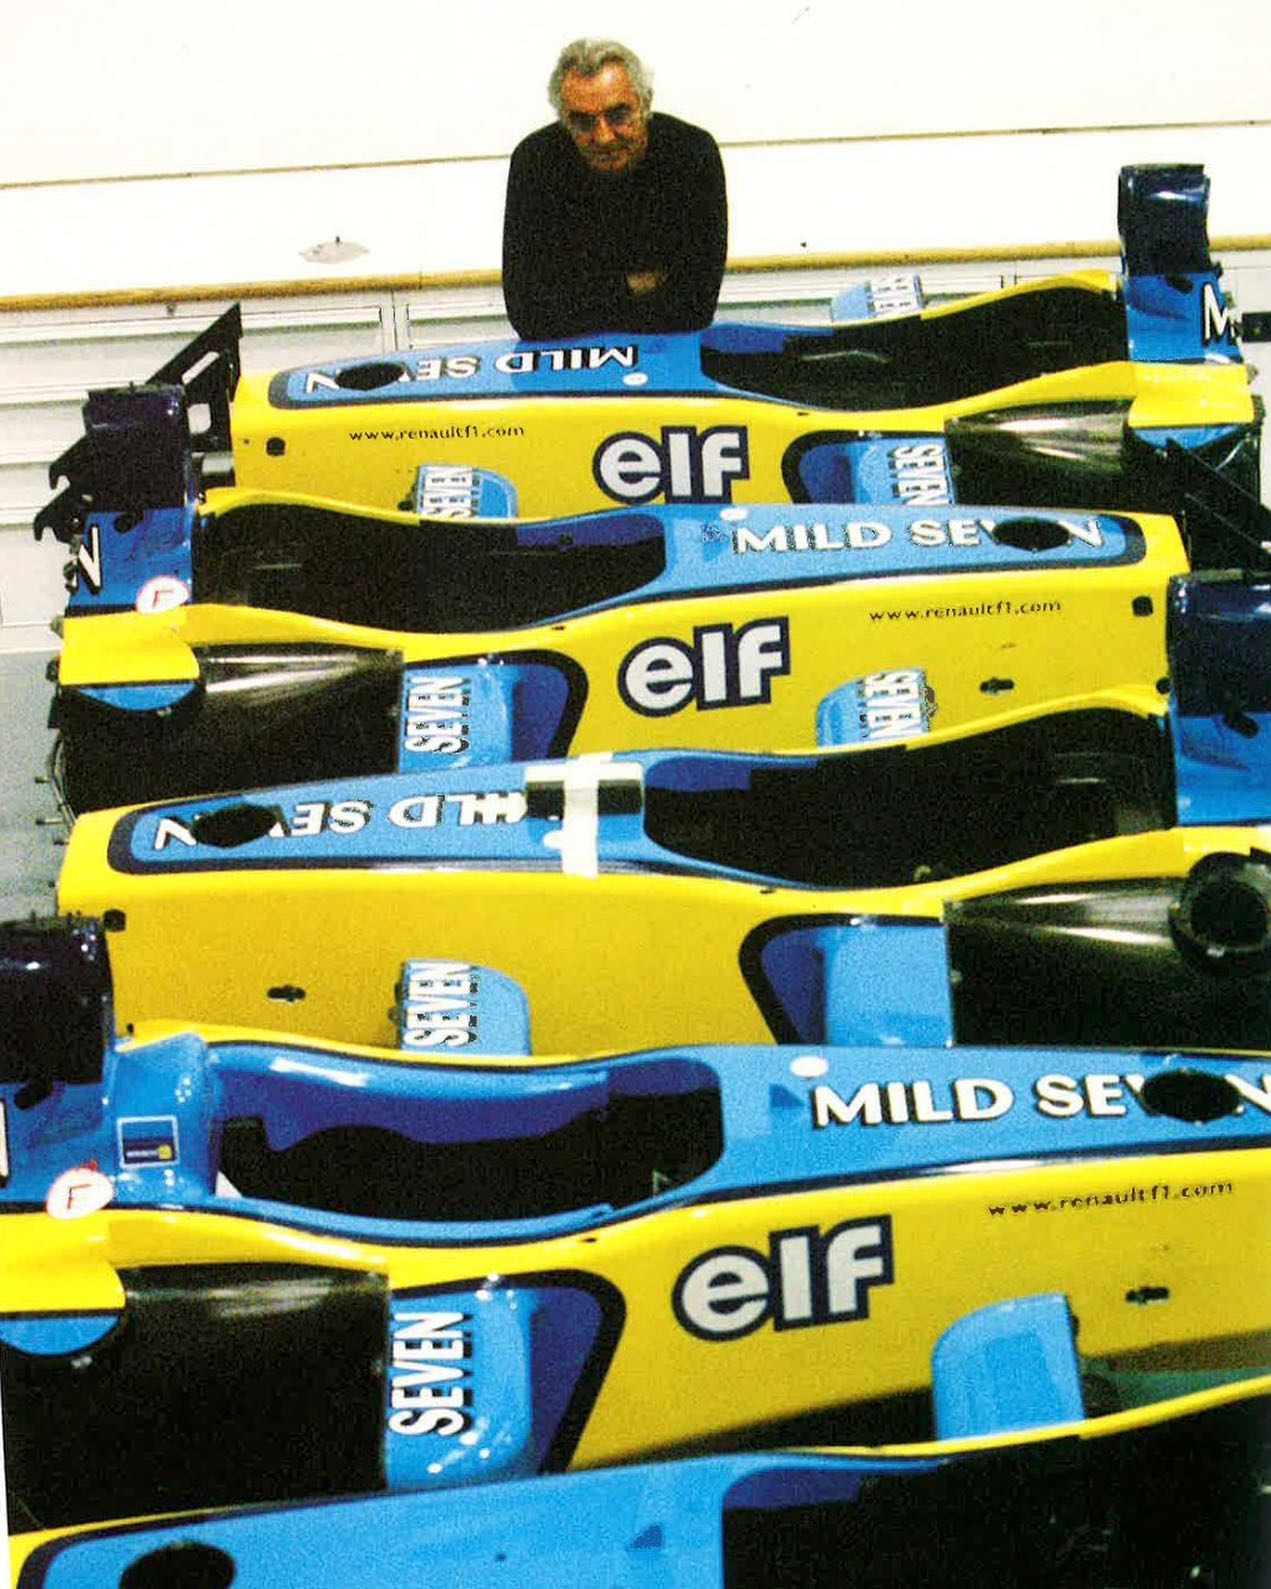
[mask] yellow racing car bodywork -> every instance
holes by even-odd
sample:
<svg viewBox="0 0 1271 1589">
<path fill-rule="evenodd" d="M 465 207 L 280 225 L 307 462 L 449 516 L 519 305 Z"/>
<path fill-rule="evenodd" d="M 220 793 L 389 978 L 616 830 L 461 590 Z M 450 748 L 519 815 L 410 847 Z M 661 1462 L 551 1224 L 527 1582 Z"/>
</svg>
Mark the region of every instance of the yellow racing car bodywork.
<svg viewBox="0 0 1271 1589">
<path fill-rule="evenodd" d="M 731 502 L 764 503 L 789 500 L 790 488 L 783 467 L 791 451 L 814 434 L 846 431 L 916 435 L 940 434 L 950 421 L 1005 407 L 1041 407 L 1090 401 L 1127 404 L 1133 429 L 1167 430 L 1201 421 L 1218 426 L 1250 424 L 1257 416 L 1246 369 L 1240 366 L 1150 368 L 1127 362 L 1040 377 L 984 396 L 912 409 L 846 412 L 764 401 L 743 394 L 599 397 L 585 393 L 536 403 L 476 398 L 433 404 L 407 418 L 398 405 L 288 412 L 270 403 L 270 375 L 243 375 L 234 402 L 235 479 L 245 487 L 276 491 L 296 490 L 391 510 L 411 495 L 422 462 L 463 472 L 485 467 L 513 475 L 520 513 L 531 517 L 612 507 L 623 498 L 600 484 L 606 459 L 632 456 L 641 467 L 630 490 L 673 490 L 675 458 L 660 439 L 668 428 L 682 431 L 712 464 L 710 448 L 732 447 L 717 466 Z"/>
<path fill-rule="evenodd" d="M 153 1016 L 273 1024 L 281 1007 L 298 1034 L 384 1044 L 393 1037 L 392 991 L 402 965 L 421 954 L 492 968 L 511 977 L 529 997 L 536 1052 L 581 1052 L 675 1042 L 765 1042 L 784 1027 L 773 1016 L 773 977 L 764 959 L 785 930 L 882 918 L 939 924 L 949 907 L 1049 891 L 1056 897 L 1134 880 L 1181 880 L 1209 854 L 1257 856 L 1271 844 L 1267 826 L 1206 826 L 1129 833 L 1030 856 L 984 870 L 887 887 L 793 886 L 771 878 L 719 875 L 664 852 L 624 864 L 621 847 L 607 854 L 604 817 L 597 846 L 574 821 L 527 816 L 525 767 L 454 774 L 444 790 L 400 778 L 264 792 L 228 806 L 263 824 L 241 853 L 213 833 L 201 844 L 195 808 L 176 806 L 87 813 L 73 828 L 57 890 L 60 910 L 102 918 L 111 930 L 117 1004 L 124 1022 Z M 580 810 L 611 771 L 621 784 L 623 763 L 580 763 Z M 818 820 L 824 842 L 826 814 L 789 808 L 786 829 L 797 853 L 799 824 Z M 989 831 L 1008 817 L 990 802 L 981 814 L 959 813 Z M 1113 997 L 1087 984 L 1079 994 L 1097 1008 Z M 376 852 L 360 845 L 380 827 Z M 638 817 L 617 819 L 640 832 Z"/>
<path fill-rule="evenodd" d="M 243 783 L 377 772 L 404 765 L 412 698 L 423 702 L 424 720 L 451 726 L 476 712 L 467 675 L 480 658 L 487 678 L 518 674 L 554 681 L 538 737 L 517 750 L 520 713 L 505 758 L 666 746 L 791 750 L 959 727 L 1100 695 L 1149 711 L 1161 701 L 1170 582 L 1190 565 L 1175 521 L 1160 515 L 1050 515 L 893 513 L 895 527 L 867 509 L 819 506 L 809 515 L 665 509 L 667 546 L 688 560 L 716 547 L 700 579 L 687 571 L 642 599 L 615 600 L 494 630 L 422 632 L 249 603 L 197 599 L 163 611 L 69 609 L 57 673 L 71 804 L 78 809 Z M 202 514 L 206 544 L 260 504 L 250 491 L 209 492 Z M 488 580 L 480 543 L 504 528 L 471 522 L 454 557 L 460 583 Z M 294 727 L 284 697 L 303 664 L 314 670 L 310 718 Z M 216 727 L 213 711 L 248 712 L 253 693 L 268 699 L 251 734 Z M 1055 534 L 1060 544 L 1034 550 L 1008 546 L 1012 523 Z M 338 693 L 366 677 L 363 695 L 321 702 L 324 658 Z M 353 545 L 359 521 L 381 530 L 385 521 L 341 507 Z M 403 514 L 392 525 L 427 540 L 430 528 Z M 760 641 L 766 668 L 751 675 L 746 651 Z M 342 747 L 350 728 L 341 711 L 357 719 L 358 746 Z M 466 740 L 435 734 L 425 744 L 452 749 Z M 824 551 L 799 553 L 791 542 L 818 538 Z M 383 579 L 390 591 L 399 575 L 385 559 Z M 403 603 L 390 594 L 384 605 L 401 618 Z M 270 501 L 270 511 L 285 518 L 288 502 Z M 540 579 L 529 552 L 525 581 Z"/>
<path fill-rule="evenodd" d="M 10 1330 L 27 1315 L 112 1316 L 127 1305 L 123 1275 L 198 1265 L 251 1279 L 252 1265 L 368 1275 L 397 1299 L 454 1319 L 450 1331 L 480 1328 L 458 1320 L 497 1314 L 519 1291 L 562 1285 L 599 1299 L 606 1371 L 573 1445 L 569 1466 L 591 1467 L 669 1450 L 815 1411 L 925 1390 L 935 1340 L 955 1319 L 1004 1297 L 1061 1291 L 1079 1320 L 1082 1354 L 1142 1368 L 1255 1370 L 1268 1360 L 1271 1274 L 1252 1254 L 1271 1208 L 1271 1150 L 1246 1148 L 1186 1155 L 979 1165 L 958 1173 L 762 1193 L 633 1215 L 556 1238 L 430 1247 L 426 1238 L 378 1242 L 299 1231 L 263 1219 L 157 1210 L 99 1212 L 65 1223 L 43 1214 L 5 1214 L 0 1309 Z M 728 1286 L 747 1302 L 734 1311 L 725 1298 Z"/>
</svg>

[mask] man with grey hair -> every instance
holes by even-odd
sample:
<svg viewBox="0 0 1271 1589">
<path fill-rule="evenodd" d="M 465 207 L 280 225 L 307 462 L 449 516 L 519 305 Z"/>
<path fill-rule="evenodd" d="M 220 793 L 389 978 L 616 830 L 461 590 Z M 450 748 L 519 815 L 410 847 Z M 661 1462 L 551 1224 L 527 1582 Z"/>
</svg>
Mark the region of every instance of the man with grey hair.
<svg viewBox="0 0 1271 1589">
<path fill-rule="evenodd" d="M 630 50 L 615 41 L 580 39 L 564 47 L 549 80 L 548 97 L 559 119 L 525 137 L 513 152 L 508 177 L 503 240 L 503 290 L 509 318 L 522 339 L 537 340 L 584 336 L 603 331 L 684 331 L 706 326 L 715 312 L 727 249 L 726 183 L 718 146 L 708 132 L 653 109 L 648 71 Z"/>
</svg>

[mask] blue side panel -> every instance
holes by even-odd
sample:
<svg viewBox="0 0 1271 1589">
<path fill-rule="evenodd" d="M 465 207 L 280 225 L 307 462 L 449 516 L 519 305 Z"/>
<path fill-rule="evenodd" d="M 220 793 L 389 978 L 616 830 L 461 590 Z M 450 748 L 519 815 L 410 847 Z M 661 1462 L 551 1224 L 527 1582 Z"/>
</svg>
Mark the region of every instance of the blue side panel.
<svg viewBox="0 0 1271 1589">
<path fill-rule="evenodd" d="M 35 1356 L 67 1356 L 86 1350 L 100 1341 L 118 1324 L 121 1315 L 113 1313 L 101 1313 L 59 1317 L 8 1318 L 0 1321 L 0 1344 Z"/>
<path fill-rule="evenodd" d="M 1236 319 L 1214 269 L 1201 274 L 1179 277 L 1152 276 L 1126 279 L 1124 289 L 1128 343 L 1131 359 L 1141 362 L 1243 362 L 1236 336 Z"/>
<path fill-rule="evenodd" d="M 930 1472 L 941 1464 L 931 1460 L 865 1459 L 780 1452 L 643 1464 L 532 1478 L 490 1490 L 457 1487 L 443 1496 L 426 1493 L 346 1498 L 281 1507 L 261 1507 L 140 1527 L 93 1529 L 57 1540 L 39 1555 L 39 1582 L 47 1589 L 95 1589 L 122 1584 L 242 1585 L 244 1589 L 292 1589 L 296 1585 L 339 1583 L 347 1589 L 385 1589 L 386 1585 L 444 1584 L 447 1589 L 488 1589 L 492 1583 L 526 1589 L 620 1585 L 627 1589 L 724 1589 L 726 1570 L 724 1515 L 734 1508 L 779 1508 L 836 1500 L 850 1505 L 867 1477 Z"/>
<path fill-rule="evenodd" d="M 282 370 L 272 377 L 269 388 L 269 402 L 278 409 L 353 407 L 375 404 L 536 395 L 602 395 L 653 390 L 708 391 L 717 387 L 701 373 L 701 339 L 697 333 L 634 337 L 622 332 L 599 332 L 593 337 L 551 345 L 487 341 L 439 347 L 381 358 L 336 361 Z M 459 440 L 476 432 L 475 421 L 456 420 L 453 427 L 444 427 L 435 438 Z"/>
<path fill-rule="evenodd" d="M 537 1472 L 545 1458 L 597 1340 L 602 1315 L 599 1301 L 585 1292 L 559 1287 L 517 1289 L 492 1287 L 479 1290 L 392 1297 L 386 1395 L 385 1454 L 389 1489 L 402 1490 L 487 1482 Z"/>
<path fill-rule="evenodd" d="M 1174 582 L 1169 596 L 1168 641 L 1173 688 L 1169 708 L 1175 760 L 1179 820 L 1182 825 L 1266 821 L 1271 813 L 1271 582 L 1264 576 L 1227 577 L 1195 575 Z"/>
<path fill-rule="evenodd" d="M 961 1318 L 941 1335 L 932 1353 L 934 1407 L 937 1439 L 968 1438 L 1080 1420 L 1085 1414 L 1073 1324 L 1066 1299 L 1061 1294 L 1046 1294 L 995 1304 Z"/>
<path fill-rule="evenodd" d="M 407 668 L 403 675 L 400 718 L 398 771 L 404 772 L 500 762 L 513 759 L 512 694 L 517 678 L 517 669 L 498 666 L 467 665 L 452 667 Z"/>
<path fill-rule="evenodd" d="M 528 1001 L 521 987 L 511 978 L 490 968 L 461 962 L 421 959 L 407 962 L 403 969 L 398 1014 L 399 1045 L 405 1052 L 434 1053 L 460 1048 L 468 1055 L 528 1055 L 531 1051 Z"/>
<path fill-rule="evenodd" d="M 818 706 L 816 718 L 817 745 L 830 747 L 891 741 L 927 733 L 936 707 L 934 693 L 922 668 L 888 670 L 848 681 L 825 696 Z"/>
<path fill-rule="evenodd" d="M 125 1046 L 120 1046 L 114 1072 L 115 1143 L 114 1157 L 117 1194 L 126 1197 L 130 1192 L 145 1200 L 180 1195 L 196 1198 L 215 1182 L 214 1119 L 216 1099 L 207 1064 L 207 1047 L 195 1034 L 189 1033 L 146 1046 L 142 1062 Z"/>
<path fill-rule="evenodd" d="M 73 692 L 120 710 L 141 713 L 150 713 L 171 707 L 187 697 L 198 687 L 197 681 L 182 681 L 169 684 L 128 685 L 86 688 Z"/>
<path fill-rule="evenodd" d="M 1253 712 L 1237 710 L 1208 717 L 1182 716 L 1172 701 L 1169 714 L 1173 737 L 1179 826 L 1261 824 L 1271 820 L 1271 711 Z"/>
<path fill-rule="evenodd" d="M 553 753 L 569 703 L 570 687 L 565 672 L 549 663 L 469 663 L 408 669 L 404 672 L 399 723 L 398 772 L 535 760 Z"/>
<path fill-rule="evenodd" d="M 947 444 L 941 435 L 919 434 L 822 443 L 806 450 L 799 458 L 799 478 L 810 500 L 819 502 L 902 503 L 912 506 L 947 505 L 956 501 Z"/>
<path fill-rule="evenodd" d="M 76 554 L 74 587 L 66 606 L 72 617 L 100 611 L 131 610 L 150 612 L 169 610 L 193 600 L 192 544 L 195 508 L 190 504 L 126 512 L 94 512 L 88 515 Z"/>
<path fill-rule="evenodd" d="M 536 1300 L 534 1293 L 497 1289 L 411 1298 L 394 1295 L 390 1305 L 386 1400 L 385 1465 L 389 1489 L 408 1489 L 488 1481 L 532 1472 L 533 1397 L 530 1331 Z"/>
<path fill-rule="evenodd" d="M 874 580 L 909 574 L 969 576 L 1000 570 L 1118 565 L 1143 558 L 1143 535 L 1135 521 L 1120 515 L 966 505 L 952 509 L 939 505 L 950 495 L 942 442 L 920 443 L 886 452 L 887 484 L 876 492 L 889 500 L 866 504 L 807 503 L 795 506 L 739 505 L 717 515 L 678 510 L 669 524 L 667 570 L 641 590 L 643 595 L 673 596 L 688 591 L 782 585 L 835 580 Z M 618 596 L 597 605 L 620 607 L 625 598 Z M 896 456 L 904 453 L 904 467 L 896 474 Z M 841 449 L 826 449 L 826 462 Z"/>
<path fill-rule="evenodd" d="M 821 946 L 824 966 L 826 1042 L 833 1045 L 910 1044 L 939 1048 L 953 1043 L 953 1018 L 944 931 L 941 927 L 864 921 L 852 927 L 826 929 Z"/>
<path fill-rule="evenodd" d="M 796 927 L 778 934 L 765 945 L 760 961 L 764 978 L 789 1027 L 790 1041 L 847 1045 L 902 1044 L 943 1047 L 953 1042 L 953 1022 L 944 931 L 938 924 L 921 925 L 863 920 L 843 925 Z"/>
<path fill-rule="evenodd" d="M 1171 428 L 1155 427 L 1136 430 L 1135 434 L 1141 439 L 1163 451 L 1171 441 L 1188 451 L 1195 451 L 1221 441 L 1235 438 L 1248 428 L 1243 426 L 1228 425 L 1224 426 L 1192 426 Z"/>
<path fill-rule="evenodd" d="M 515 485 L 507 477 L 487 469 L 451 464 L 424 464 L 417 470 L 414 509 L 421 517 L 447 519 L 490 518 L 516 518 L 518 500 Z"/>
<path fill-rule="evenodd" d="M 834 296 L 830 305 L 830 319 L 836 323 L 888 318 L 920 312 L 924 306 L 924 296 L 919 276 L 911 272 L 873 277 L 847 287 Z"/>
</svg>

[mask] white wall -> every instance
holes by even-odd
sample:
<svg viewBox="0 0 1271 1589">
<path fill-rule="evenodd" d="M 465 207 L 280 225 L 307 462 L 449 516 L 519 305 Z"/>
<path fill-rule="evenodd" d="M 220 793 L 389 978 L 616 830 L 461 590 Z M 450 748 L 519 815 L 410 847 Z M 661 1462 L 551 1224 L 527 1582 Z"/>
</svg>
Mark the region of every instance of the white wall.
<svg viewBox="0 0 1271 1589">
<path fill-rule="evenodd" d="M 654 68 L 657 105 L 712 128 L 723 149 L 730 189 L 730 267 L 721 302 L 726 312 L 820 313 L 847 274 L 895 256 L 940 268 L 966 292 L 1091 256 L 1115 265 L 1117 169 L 1130 162 L 1200 161 L 1212 179 L 1210 226 L 1242 310 L 1271 310 L 1271 90 L 1271 3 L 1233 0 L 1211 16 L 1175 0 L 912 0 L 888 8 L 876 0 L 646 0 L 638 9 L 601 0 L 384 0 L 358 9 L 297 0 L 228 0 L 179 10 L 170 0 L 48 0 L 7 9 L 0 100 L 0 650 L 48 646 L 47 620 L 62 607 L 61 546 L 31 541 L 30 519 L 47 498 L 46 465 L 77 435 L 84 388 L 144 377 L 230 298 L 249 295 L 248 362 L 263 364 L 502 332 L 497 276 L 507 156 L 518 137 L 548 117 L 544 84 L 560 44 L 581 33 L 617 33 Z M 346 262 L 305 258 L 306 249 L 340 238 L 361 250 Z M 775 260 L 793 267 L 780 276 L 746 267 Z"/>
<path fill-rule="evenodd" d="M 379 0 L 371 6 L 313 4 L 313 0 L 220 0 L 213 6 L 178 9 L 168 0 L 52 0 L 12 8 L 5 25 L 5 116 L 21 134 L 0 145 L 0 182 L 507 154 L 521 132 L 546 117 L 544 82 L 559 45 L 577 34 L 615 32 L 648 59 L 664 107 L 706 122 L 724 143 L 1000 130 L 1238 122 L 1267 117 L 1266 52 L 1271 26 L 1264 0 L 1230 0 L 1212 15 L 1165 0 L 1065 0 L 1045 7 L 1016 0 L 914 0 L 892 7 L 875 0 L 648 0 L 640 7 L 584 0 L 431 0 Z"/>
<path fill-rule="evenodd" d="M 711 127 L 725 150 L 732 216 L 730 255 L 736 261 L 819 253 L 860 257 L 966 248 L 997 252 L 1114 239 L 1116 168 L 1131 160 L 1201 160 L 1212 173 L 1214 236 L 1271 237 L 1271 96 L 1265 88 L 1271 21 L 1267 0 L 1228 0 L 1219 24 L 1168 0 L 1067 0 L 1046 9 L 1017 0 L 912 0 L 895 8 L 837 0 L 647 1 L 641 9 L 579 0 L 382 1 L 361 11 L 286 0 L 231 0 L 178 12 L 168 0 L 51 0 L 7 17 L 0 153 L 0 298 L 497 270 L 506 157 L 519 135 L 548 117 L 543 85 L 559 44 L 580 32 L 618 32 L 654 67 L 658 105 Z M 366 250 L 347 263 L 309 262 L 302 251 L 338 237 Z"/>
</svg>

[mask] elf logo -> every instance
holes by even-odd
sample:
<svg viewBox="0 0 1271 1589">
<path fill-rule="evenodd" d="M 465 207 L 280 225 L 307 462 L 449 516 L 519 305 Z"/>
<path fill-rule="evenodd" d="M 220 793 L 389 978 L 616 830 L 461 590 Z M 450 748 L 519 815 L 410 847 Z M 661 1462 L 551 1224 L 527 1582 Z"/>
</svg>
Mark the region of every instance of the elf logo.
<svg viewBox="0 0 1271 1589">
<path fill-rule="evenodd" d="M 773 679 L 791 671 L 787 618 L 757 619 L 735 630 L 731 624 L 696 626 L 692 646 L 672 637 L 653 638 L 634 648 L 623 660 L 618 675 L 618 690 L 625 704 L 640 715 L 669 716 L 692 703 L 700 710 L 769 703 Z"/>
<path fill-rule="evenodd" d="M 730 1340 L 749 1334 L 771 1319 L 776 1331 L 852 1321 L 869 1316 L 869 1293 L 873 1286 L 892 1284 L 894 1273 L 890 1217 L 848 1220 L 823 1235 L 815 1225 L 771 1233 L 767 1255 L 743 1246 L 721 1247 L 701 1255 L 684 1269 L 675 1285 L 671 1303 L 678 1322 L 693 1335 L 706 1340 Z"/>
<path fill-rule="evenodd" d="M 734 480 L 749 477 L 748 434 L 744 428 L 716 427 L 700 432 L 692 427 L 664 426 L 660 442 L 636 431 L 614 435 L 601 444 L 593 458 L 593 475 L 602 492 L 621 503 L 644 504 L 663 492 L 666 502 L 730 502 Z"/>
</svg>

